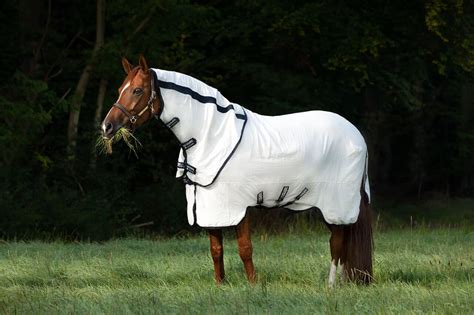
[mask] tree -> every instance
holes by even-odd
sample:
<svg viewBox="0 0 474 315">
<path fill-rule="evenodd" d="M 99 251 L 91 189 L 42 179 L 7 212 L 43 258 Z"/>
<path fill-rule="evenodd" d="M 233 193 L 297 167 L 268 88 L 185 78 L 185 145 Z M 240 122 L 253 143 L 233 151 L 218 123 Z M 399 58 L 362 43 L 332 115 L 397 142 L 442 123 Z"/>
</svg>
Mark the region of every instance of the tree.
<svg viewBox="0 0 474 315">
<path fill-rule="evenodd" d="M 91 56 L 83 70 L 79 80 L 76 86 L 74 94 L 72 98 L 69 114 L 68 133 L 68 151 L 69 159 L 75 160 L 76 141 L 82 101 L 86 92 L 90 77 L 92 73 L 97 56 L 104 43 L 105 23 L 105 0 L 97 0 L 96 19 L 96 38 L 94 47 L 92 51 Z"/>
</svg>

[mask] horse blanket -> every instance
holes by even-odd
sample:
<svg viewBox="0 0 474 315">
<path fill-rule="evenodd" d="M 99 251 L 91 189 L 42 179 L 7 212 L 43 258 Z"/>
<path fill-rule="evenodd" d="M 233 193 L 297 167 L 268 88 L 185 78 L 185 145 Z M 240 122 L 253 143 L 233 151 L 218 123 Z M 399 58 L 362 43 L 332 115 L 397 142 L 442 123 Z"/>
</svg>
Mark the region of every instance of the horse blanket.
<svg viewBox="0 0 474 315">
<path fill-rule="evenodd" d="M 190 76 L 176 72 L 157 69 L 152 69 L 156 74 L 161 102 L 161 111 L 159 117 L 172 131 L 181 143 L 178 165 L 177 177 L 182 179 L 186 185 L 188 224 L 204 227 L 218 227 L 235 226 L 242 220 L 249 206 L 280 207 L 296 210 L 303 210 L 315 207 L 320 209 L 326 222 L 333 224 L 352 224 L 358 219 L 361 196 L 361 184 L 370 199 L 370 192 L 367 174 L 367 147 L 361 134 L 350 122 L 335 113 L 320 111 L 312 111 L 279 116 L 266 116 L 257 114 L 237 104 L 229 102 L 218 90 Z"/>
</svg>

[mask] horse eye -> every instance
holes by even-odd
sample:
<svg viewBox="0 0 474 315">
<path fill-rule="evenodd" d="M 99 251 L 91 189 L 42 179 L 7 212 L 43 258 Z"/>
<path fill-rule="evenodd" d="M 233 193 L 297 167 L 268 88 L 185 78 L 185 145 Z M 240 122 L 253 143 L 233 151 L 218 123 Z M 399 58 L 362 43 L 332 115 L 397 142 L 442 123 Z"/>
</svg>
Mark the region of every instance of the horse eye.
<svg viewBox="0 0 474 315">
<path fill-rule="evenodd" d="M 141 88 L 135 88 L 133 92 L 133 94 L 138 95 L 143 93 L 143 89 Z"/>
</svg>

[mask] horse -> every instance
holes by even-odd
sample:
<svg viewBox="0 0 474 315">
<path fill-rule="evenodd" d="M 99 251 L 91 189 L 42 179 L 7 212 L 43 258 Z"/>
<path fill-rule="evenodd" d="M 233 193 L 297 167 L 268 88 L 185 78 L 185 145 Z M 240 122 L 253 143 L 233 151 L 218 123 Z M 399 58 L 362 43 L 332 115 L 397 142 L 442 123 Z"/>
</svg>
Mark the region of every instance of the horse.
<svg viewBox="0 0 474 315">
<path fill-rule="evenodd" d="M 148 67 L 146 59 L 141 55 L 137 66 L 133 66 L 125 57 L 121 60 L 126 76 L 118 91 L 118 99 L 111 107 L 101 125 L 101 136 L 104 141 L 112 141 L 120 130 L 133 131 L 154 117 L 172 131 L 181 144 L 177 167 L 177 178 L 183 180 L 186 190 L 188 223 L 207 229 L 210 241 L 210 251 L 214 266 L 214 277 L 217 284 L 222 283 L 225 277 L 223 254 L 223 227 L 235 227 L 239 252 L 249 283 L 255 283 L 257 278 L 252 256 L 253 252 L 248 207 L 274 208 L 285 208 L 296 211 L 316 208 L 320 210 L 331 233 L 329 241 L 331 257 L 328 284 L 330 288 L 335 286 L 338 266 L 342 271 L 342 279 L 369 285 L 373 278 L 372 262 L 373 246 L 369 183 L 367 174 L 368 156 L 365 140 L 356 127 L 339 115 L 324 111 L 313 111 L 277 116 L 264 116 L 229 101 L 216 89 L 190 76 L 181 73 Z"/>
</svg>

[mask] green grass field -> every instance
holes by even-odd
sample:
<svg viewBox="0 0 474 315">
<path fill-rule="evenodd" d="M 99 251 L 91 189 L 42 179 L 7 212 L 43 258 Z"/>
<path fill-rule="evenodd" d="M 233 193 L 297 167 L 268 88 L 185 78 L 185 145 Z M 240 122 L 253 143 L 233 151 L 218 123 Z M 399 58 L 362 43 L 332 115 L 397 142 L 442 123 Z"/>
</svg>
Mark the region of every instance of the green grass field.
<svg viewBox="0 0 474 315">
<path fill-rule="evenodd" d="M 437 313 L 465 314 L 474 312 L 474 231 L 468 227 L 455 229 L 410 229 L 375 232 L 375 284 L 367 287 L 344 283 L 331 291 L 325 288 L 329 264 L 328 233 L 323 229 L 310 233 L 279 235 L 255 234 L 254 239 L 254 254 L 259 280 L 253 288 L 247 284 L 234 239 L 231 234 L 226 238 L 225 255 L 227 282 L 219 288 L 214 284 L 212 266 L 206 234 L 190 238 L 146 240 L 127 239 L 111 241 L 102 244 L 82 243 L 5 242 L 0 245 L 0 313 L 86 313 L 122 314 L 127 313 L 233 313 L 237 314 L 248 313 Z"/>
</svg>

